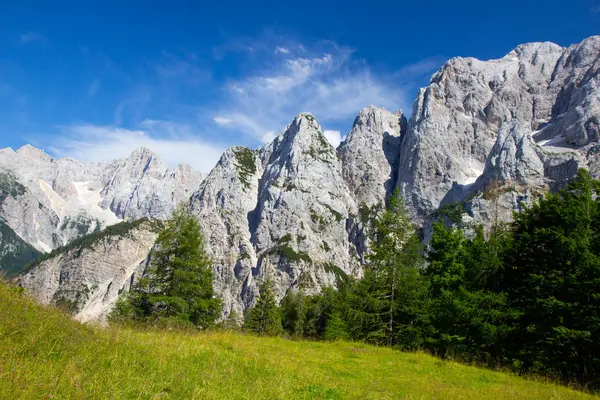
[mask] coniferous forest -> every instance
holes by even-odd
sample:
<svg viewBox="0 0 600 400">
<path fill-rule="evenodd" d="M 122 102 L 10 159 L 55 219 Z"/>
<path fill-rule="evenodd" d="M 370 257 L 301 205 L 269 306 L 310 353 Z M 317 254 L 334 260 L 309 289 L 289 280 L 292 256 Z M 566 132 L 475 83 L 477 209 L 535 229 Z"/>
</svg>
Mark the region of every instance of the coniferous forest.
<svg viewBox="0 0 600 400">
<path fill-rule="evenodd" d="M 419 245 L 419 233 L 410 223 L 403 200 L 396 196 L 391 196 L 388 209 L 375 220 L 371 234 L 371 252 L 362 279 L 340 281 L 336 289 L 328 289 L 315 296 L 303 295 L 302 290 L 289 292 L 278 307 L 281 319 L 273 317 L 276 302 L 262 296 L 261 310 L 249 310 L 249 332 L 283 332 L 291 337 L 328 340 L 349 339 L 408 350 L 423 349 L 441 357 L 511 369 L 517 372 L 540 374 L 566 382 L 575 382 L 593 389 L 600 387 L 600 182 L 593 180 L 587 171 L 581 169 L 576 178 L 560 192 L 547 194 L 529 207 L 525 205 L 510 224 L 497 224 L 485 233 L 482 227 L 446 227 L 440 221 L 435 225 L 433 237 L 427 249 Z M 273 297 L 268 287 L 263 294 Z"/>
</svg>

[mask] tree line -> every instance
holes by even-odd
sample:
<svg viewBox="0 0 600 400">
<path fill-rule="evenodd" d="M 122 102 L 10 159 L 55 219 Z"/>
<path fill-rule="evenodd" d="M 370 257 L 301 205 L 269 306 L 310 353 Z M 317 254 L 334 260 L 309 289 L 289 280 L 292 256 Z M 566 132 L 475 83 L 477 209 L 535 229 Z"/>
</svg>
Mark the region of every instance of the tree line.
<svg viewBox="0 0 600 400">
<path fill-rule="evenodd" d="M 511 224 L 497 224 L 486 234 L 480 225 L 465 231 L 456 227 L 448 228 L 440 222 L 434 224 L 432 240 L 425 250 L 420 243 L 419 232 L 410 221 L 404 201 L 397 195 L 391 196 L 387 209 L 376 218 L 370 233 L 370 250 L 362 278 L 340 281 L 336 288 L 325 288 L 319 295 L 305 296 L 301 290 L 288 292 L 278 305 L 271 280 L 265 282 L 255 305 L 245 312 L 243 330 L 260 335 L 280 335 L 318 340 L 355 340 L 407 350 L 423 349 L 439 356 L 512 369 L 518 372 L 541 374 L 568 382 L 577 382 L 593 389 L 600 388 L 600 182 L 593 180 L 587 171 L 580 170 L 576 178 L 558 193 L 548 193 L 515 215 Z M 210 262 L 203 250 L 203 240 L 198 223 L 181 209 L 177 211 L 159 238 L 155 266 L 117 304 L 112 318 L 142 321 L 175 321 L 205 328 L 214 326 L 221 313 L 221 303 L 213 294 Z"/>
</svg>

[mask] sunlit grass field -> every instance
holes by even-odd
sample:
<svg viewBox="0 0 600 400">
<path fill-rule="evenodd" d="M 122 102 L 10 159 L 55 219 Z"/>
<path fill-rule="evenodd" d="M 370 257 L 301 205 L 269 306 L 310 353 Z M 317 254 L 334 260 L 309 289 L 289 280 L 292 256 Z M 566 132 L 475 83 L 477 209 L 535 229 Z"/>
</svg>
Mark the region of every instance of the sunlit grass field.
<svg viewBox="0 0 600 400">
<path fill-rule="evenodd" d="M 0 399 L 333 399 L 586 399 L 595 397 L 551 383 L 525 379 L 512 375 L 440 360 L 422 353 L 408 353 L 349 342 L 326 343 L 288 340 L 279 338 L 260 338 L 229 332 L 192 333 L 188 332 L 89 327 L 73 321 L 58 310 L 40 306 L 13 288 L 0 283 Z"/>
</svg>

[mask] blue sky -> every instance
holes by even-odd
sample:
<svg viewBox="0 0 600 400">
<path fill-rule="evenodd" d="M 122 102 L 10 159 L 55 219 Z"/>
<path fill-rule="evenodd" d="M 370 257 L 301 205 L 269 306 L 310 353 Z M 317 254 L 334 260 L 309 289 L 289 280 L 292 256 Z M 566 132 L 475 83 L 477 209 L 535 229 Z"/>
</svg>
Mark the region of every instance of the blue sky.
<svg viewBox="0 0 600 400">
<path fill-rule="evenodd" d="M 482 59 L 499 58 L 521 43 L 535 41 L 552 41 L 564 46 L 579 42 L 586 37 L 600 33 L 600 0 L 542 1 L 510 0 L 494 3 L 475 1 L 424 1 L 408 3 L 399 1 L 207 2 L 78 1 L 42 2 L 0 0 L 0 146 L 17 148 L 29 142 L 56 156 L 69 156 L 88 161 L 106 160 L 127 155 L 134 147 L 145 146 L 158 153 L 170 166 L 184 161 L 207 173 L 225 148 L 237 144 L 258 147 L 286 126 L 298 112 L 309 111 L 317 117 L 331 142 L 337 143 L 349 130 L 357 112 L 369 103 L 409 113 L 416 92 L 450 56 L 472 56 Z"/>
</svg>

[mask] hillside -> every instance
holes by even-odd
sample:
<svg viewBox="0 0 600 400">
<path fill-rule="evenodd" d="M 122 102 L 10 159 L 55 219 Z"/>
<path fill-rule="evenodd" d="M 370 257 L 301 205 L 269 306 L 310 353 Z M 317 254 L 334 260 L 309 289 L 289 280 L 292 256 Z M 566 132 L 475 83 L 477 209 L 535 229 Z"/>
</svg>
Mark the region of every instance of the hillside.
<svg viewBox="0 0 600 400">
<path fill-rule="evenodd" d="M 0 283 L 0 398 L 13 399 L 55 398 L 60 399 L 83 398 L 197 399 L 278 398 L 334 399 L 357 398 L 390 399 L 394 398 L 485 399 L 586 399 L 594 397 L 549 383 L 528 380 L 506 374 L 439 360 L 421 353 L 407 353 L 350 342 L 324 343 L 293 341 L 277 338 L 260 338 L 225 332 L 215 332 L 198 334 L 160 331 L 143 331 L 120 328 L 103 329 L 86 326 L 72 320 L 56 309 L 41 306 L 14 288 Z"/>
</svg>

